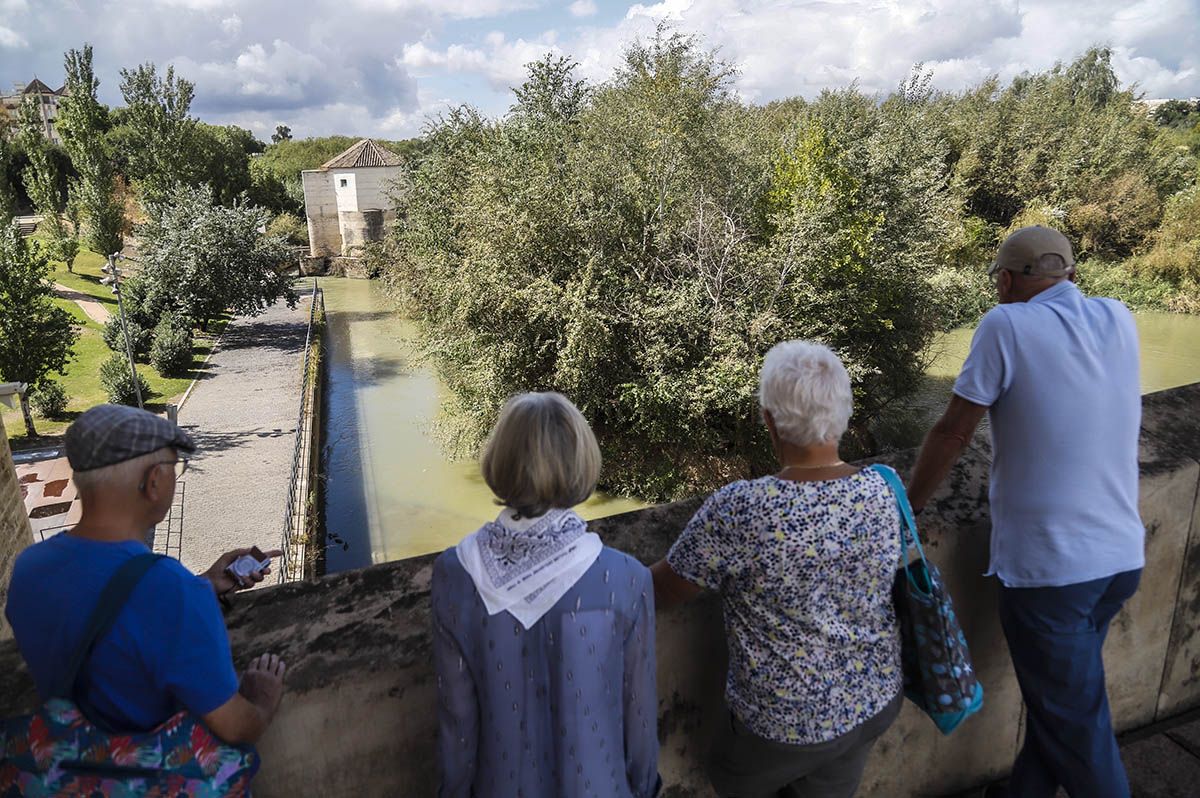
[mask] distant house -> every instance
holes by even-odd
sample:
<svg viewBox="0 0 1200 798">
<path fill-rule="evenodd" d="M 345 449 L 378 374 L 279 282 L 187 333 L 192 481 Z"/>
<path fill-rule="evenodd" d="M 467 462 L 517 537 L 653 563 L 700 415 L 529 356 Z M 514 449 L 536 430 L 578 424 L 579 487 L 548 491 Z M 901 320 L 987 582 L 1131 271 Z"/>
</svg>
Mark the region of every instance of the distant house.
<svg viewBox="0 0 1200 798">
<path fill-rule="evenodd" d="M 14 130 L 19 124 L 19 110 L 26 97 L 33 96 L 38 107 L 43 135 L 56 145 L 63 143 L 56 127 L 59 102 L 64 93 L 65 87 L 54 90 L 35 77 L 29 84 L 15 84 L 12 93 L 0 95 L 0 124 Z"/>
<path fill-rule="evenodd" d="M 383 239 L 386 222 L 396 218 L 386 195 L 391 183 L 402 171 L 402 158 L 369 139 L 363 139 L 316 170 L 304 170 L 301 175 L 304 193 L 311 258 L 338 258 L 359 256 L 364 243 Z"/>
</svg>

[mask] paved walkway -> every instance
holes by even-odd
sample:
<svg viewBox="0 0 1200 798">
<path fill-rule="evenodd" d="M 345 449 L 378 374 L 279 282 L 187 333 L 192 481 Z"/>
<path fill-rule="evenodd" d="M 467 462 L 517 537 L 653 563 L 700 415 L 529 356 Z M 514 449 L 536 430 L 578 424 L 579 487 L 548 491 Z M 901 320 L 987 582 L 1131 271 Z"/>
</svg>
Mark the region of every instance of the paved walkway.
<svg viewBox="0 0 1200 798">
<path fill-rule="evenodd" d="M 1194 798 L 1200 794 L 1200 710 L 1194 710 L 1183 715 L 1140 731 L 1120 736 L 1122 758 L 1126 768 L 1133 798 Z M 963 794 L 960 798 L 977 798 L 985 794 L 980 789 Z M 1059 796 L 1066 796 L 1065 791 L 1059 790 Z"/>
<path fill-rule="evenodd" d="M 111 314 L 104 304 L 93 297 L 60 284 L 54 283 L 54 292 L 56 296 L 76 302 L 88 317 L 102 325 L 108 321 Z"/>
<path fill-rule="evenodd" d="M 281 302 L 255 318 L 239 318 L 230 324 L 180 413 L 178 422 L 194 436 L 199 448 L 187 472 L 181 561 L 196 572 L 206 569 L 220 554 L 234 548 L 257 545 L 265 550 L 280 546 L 302 378 L 302 358 L 308 318 L 308 300 L 303 298 L 294 311 Z"/>
</svg>

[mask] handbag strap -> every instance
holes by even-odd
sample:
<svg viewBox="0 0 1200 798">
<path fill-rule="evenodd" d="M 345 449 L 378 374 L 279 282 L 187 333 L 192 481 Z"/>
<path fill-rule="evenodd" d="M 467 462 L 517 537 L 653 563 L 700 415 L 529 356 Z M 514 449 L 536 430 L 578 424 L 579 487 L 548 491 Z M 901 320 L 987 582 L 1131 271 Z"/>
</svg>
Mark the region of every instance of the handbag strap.
<svg viewBox="0 0 1200 798">
<path fill-rule="evenodd" d="M 135 588 L 151 567 L 164 556 L 147 552 L 133 557 L 120 566 L 104 587 L 86 624 L 80 640 L 59 683 L 49 697 L 74 698 L 75 686 L 82 669 L 96 643 L 109 631 Z"/>
<path fill-rule="evenodd" d="M 904 484 L 895 470 L 888 466 L 881 464 L 874 464 L 869 467 L 881 476 L 887 483 L 895 495 L 901 519 L 902 559 L 907 570 L 908 551 L 911 547 L 915 547 L 922 561 L 926 561 L 918 533 L 915 519 Z"/>
</svg>

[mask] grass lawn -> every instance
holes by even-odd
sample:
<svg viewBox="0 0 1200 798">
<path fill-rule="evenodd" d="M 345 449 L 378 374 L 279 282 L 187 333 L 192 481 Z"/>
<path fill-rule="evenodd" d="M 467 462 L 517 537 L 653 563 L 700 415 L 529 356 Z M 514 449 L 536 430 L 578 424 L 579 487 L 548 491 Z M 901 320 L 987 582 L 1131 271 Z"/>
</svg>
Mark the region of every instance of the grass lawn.
<svg viewBox="0 0 1200 798">
<path fill-rule="evenodd" d="M 80 335 L 74 346 L 75 358 L 69 362 L 64 375 L 51 375 L 63 385 L 69 398 L 68 410 L 64 419 L 44 419 L 34 411 L 34 418 L 39 438 L 28 439 L 20 409 L 10 410 L 2 405 L 4 427 L 14 450 L 55 443 L 71 420 L 90 407 L 106 402 L 107 398 L 99 378 L 99 366 L 112 355 L 102 338 L 103 326 L 90 319 L 75 302 L 55 297 L 54 302 L 72 315 L 80 326 Z M 209 323 L 208 333 L 195 332 L 192 369 L 185 377 L 173 378 L 162 377 L 147 363 L 138 363 L 138 370 L 150 385 L 150 394 L 143 397 L 147 410 L 163 413 L 166 404 L 177 401 L 200 372 L 202 364 L 230 319 L 224 317 Z M 113 316 L 118 311 L 116 298 L 109 287 L 100 284 L 105 259 L 97 253 L 82 249 L 74 264 L 74 273 L 69 273 L 61 262 L 55 262 L 52 277 L 57 283 L 93 297 L 103 303 Z"/>
</svg>

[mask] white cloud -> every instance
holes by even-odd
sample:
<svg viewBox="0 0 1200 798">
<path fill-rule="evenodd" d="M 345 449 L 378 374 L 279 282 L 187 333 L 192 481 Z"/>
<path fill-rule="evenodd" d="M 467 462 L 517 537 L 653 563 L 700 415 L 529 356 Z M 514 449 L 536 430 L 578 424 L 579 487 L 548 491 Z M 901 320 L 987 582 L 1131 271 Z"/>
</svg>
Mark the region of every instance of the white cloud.
<svg viewBox="0 0 1200 798">
<path fill-rule="evenodd" d="M 15 31 L 5 26 L 0 25 L 0 48 L 21 49 L 27 48 L 29 44 L 27 40 Z"/>
<path fill-rule="evenodd" d="M 996 73 L 1003 79 L 1072 59 L 1092 44 L 1110 44 L 1118 77 L 1152 97 L 1200 95 L 1200 3 L 1189 0 L 624 0 L 625 16 L 602 24 L 597 0 L 304 0 L 56 0 L 0 0 L 0 80 L 28 80 L 34 73 L 53 85 L 61 81 L 62 52 L 86 40 L 94 45 L 102 100 L 119 104 L 119 69 L 150 61 L 176 70 L 196 83 L 195 113 L 207 121 L 231 121 L 267 134 L 281 121 L 302 135 L 335 132 L 389 135 L 395 130 L 419 130 L 426 108 L 470 103 L 487 112 L 500 112 L 513 102 L 508 88 L 524 81 L 526 63 L 554 53 L 580 62 L 580 75 L 596 83 L 610 78 L 629 40 L 650 36 L 661 20 L 684 33 L 692 33 L 738 69 L 734 90 L 745 99 L 759 102 L 857 83 L 866 91 L 890 91 L 917 61 L 932 69 L 938 88 L 958 91 Z M 545 9 L 570 22 L 563 32 L 530 30 L 531 9 Z"/>
<path fill-rule="evenodd" d="M 568 9 L 571 14 L 576 17 L 588 17 L 596 14 L 598 9 L 594 0 L 576 0 L 569 5 Z"/>
<path fill-rule="evenodd" d="M 419 69 L 437 68 L 454 73 L 472 73 L 485 77 L 494 88 L 501 90 L 520 85 L 524 81 L 527 63 L 539 60 L 547 55 L 561 55 L 565 53 L 556 42 L 557 36 L 553 30 L 534 40 L 519 39 L 509 40 L 502 32 L 492 32 L 486 35 L 482 47 L 470 47 L 458 44 L 453 44 L 441 50 L 432 49 L 422 42 L 404 46 L 399 62 L 404 66 Z"/>
<path fill-rule="evenodd" d="M 159 0 L 163 6 L 169 6 L 180 7 L 194 11 L 210 11 L 234 4 L 237 0 Z"/>
<path fill-rule="evenodd" d="M 350 4 L 357 7 L 359 16 L 373 12 L 386 11 L 410 13 L 416 11 L 431 12 L 438 16 L 454 19 L 473 19 L 499 17 L 518 11 L 528 10 L 539 6 L 543 0 L 349 0 Z"/>
</svg>

